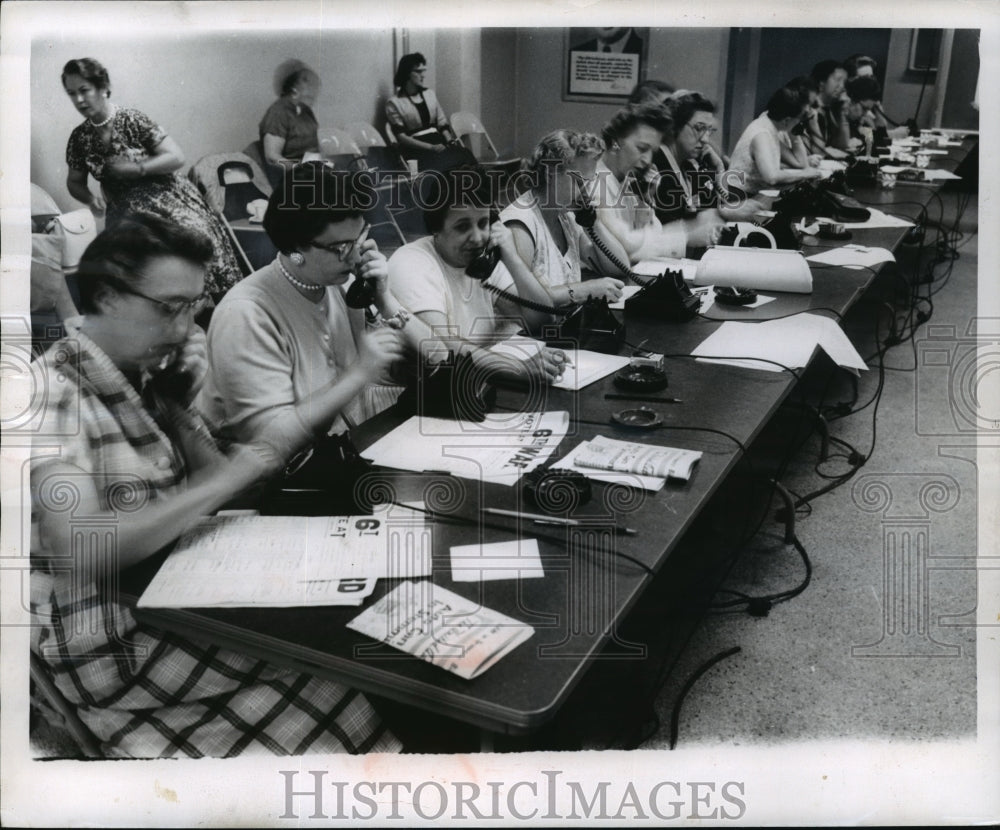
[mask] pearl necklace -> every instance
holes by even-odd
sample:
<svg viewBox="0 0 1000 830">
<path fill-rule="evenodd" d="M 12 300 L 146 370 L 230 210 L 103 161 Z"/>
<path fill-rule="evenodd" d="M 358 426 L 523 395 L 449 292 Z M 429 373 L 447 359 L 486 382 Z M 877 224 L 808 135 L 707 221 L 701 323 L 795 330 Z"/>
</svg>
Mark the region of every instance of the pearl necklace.
<svg viewBox="0 0 1000 830">
<path fill-rule="evenodd" d="M 88 119 L 92 127 L 99 128 L 105 126 L 113 119 L 116 113 L 116 108 L 112 105 L 110 112 L 105 120 L 98 122 Z"/>
<path fill-rule="evenodd" d="M 292 276 L 286 269 L 282 263 L 279 256 L 276 261 L 280 271 L 291 284 L 296 287 L 303 290 L 312 292 L 325 290 L 325 286 L 301 282 Z"/>
</svg>

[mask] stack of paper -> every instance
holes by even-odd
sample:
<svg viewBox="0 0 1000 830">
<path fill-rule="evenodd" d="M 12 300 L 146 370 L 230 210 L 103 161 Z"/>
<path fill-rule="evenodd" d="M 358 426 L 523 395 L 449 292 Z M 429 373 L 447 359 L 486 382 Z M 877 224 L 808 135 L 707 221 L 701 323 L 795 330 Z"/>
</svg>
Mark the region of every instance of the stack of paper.
<svg viewBox="0 0 1000 830">
<path fill-rule="evenodd" d="M 822 347 L 834 362 L 843 367 L 854 370 L 864 370 L 868 367 L 835 321 L 817 314 L 801 314 L 785 318 L 757 323 L 725 322 L 691 353 L 707 362 L 714 362 L 770 371 L 783 371 L 780 365 L 799 369 L 807 364 L 817 346 Z"/>
<path fill-rule="evenodd" d="M 373 592 L 377 578 L 397 578 L 429 575 L 432 569 L 430 532 L 419 513 L 396 508 L 370 516 L 305 517 L 283 516 L 219 516 L 208 518 L 183 535 L 141 597 L 138 607 L 190 607 L 358 605 Z"/>
<path fill-rule="evenodd" d="M 667 478 L 689 479 L 694 465 L 702 456 L 702 452 L 660 446 L 621 441 L 597 435 L 593 440 L 583 442 L 565 457 L 553 464 L 553 468 L 572 469 L 595 480 L 607 483 L 618 483 L 654 491 L 662 490 Z"/>
<path fill-rule="evenodd" d="M 847 244 L 807 257 L 807 261 L 823 264 L 855 268 L 870 267 L 885 262 L 896 261 L 893 253 L 887 249 L 880 247 L 868 247 L 856 244 Z"/>
<path fill-rule="evenodd" d="M 568 360 L 562 379 L 551 383 L 551 387 L 576 391 L 620 369 L 629 364 L 631 358 L 600 353 L 581 349 L 561 348 Z M 514 337 L 495 345 L 490 351 L 523 361 L 534 357 L 545 344 L 530 338 Z"/>
<path fill-rule="evenodd" d="M 568 411 L 488 414 L 483 422 L 475 422 L 414 416 L 361 453 L 364 457 L 381 466 L 417 472 L 444 472 L 461 477 L 510 486 L 516 483 L 523 473 L 529 472 L 547 459 L 566 434 L 569 423 Z"/>
<path fill-rule="evenodd" d="M 406 581 L 347 624 L 348 628 L 387 644 L 470 680 L 479 676 L 534 633 L 532 627 L 429 582 L 412 582 Z"/>
<path fill-rule="evenodd" d="M 914 225 L 912 221 L 884 213 L 876 208 L 869 206 L 870 218 L 863 222 L 841 222 L 829 217 L 817 217 L 817 222 L 835 223 L 842 224 L 845 229 L 900 227 L 910 227 Z"/>
</svg>

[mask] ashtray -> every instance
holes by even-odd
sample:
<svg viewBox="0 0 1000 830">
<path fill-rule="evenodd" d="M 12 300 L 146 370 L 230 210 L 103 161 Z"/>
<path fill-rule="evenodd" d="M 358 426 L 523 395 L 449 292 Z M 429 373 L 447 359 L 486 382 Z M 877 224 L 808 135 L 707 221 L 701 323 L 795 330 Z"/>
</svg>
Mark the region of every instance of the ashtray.
<svg viewBox="0 0 1000 830">
<path fill-rule="evenodd" d="M 659 427 L 662 423 L 662 417 L 654 410 L 648 407 L 642 406 L 637 408 L 621 410 L 612 414 L 612 420 L 621 425 L 632 428 L 649 429 Z"/>
<path fill-rule="evenodd" d="M 626 366 L 616 373 L 613 382 L 616 387 L 629 391 L 640 392 L 654 392 L 664 390 L 668 385 L 668 379 L 666 373 L 660 369 L 649 366 Z"/>
</svg>

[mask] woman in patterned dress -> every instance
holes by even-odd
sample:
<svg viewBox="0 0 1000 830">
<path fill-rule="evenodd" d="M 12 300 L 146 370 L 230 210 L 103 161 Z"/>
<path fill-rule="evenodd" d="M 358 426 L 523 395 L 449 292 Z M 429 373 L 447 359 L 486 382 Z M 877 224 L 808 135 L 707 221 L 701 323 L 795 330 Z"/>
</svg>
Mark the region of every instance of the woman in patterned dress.
<svg viewBox="0 0 1000 830">
<path fill-rule="evenodd" d="M 296 416 L 275 419 L 248 445 L 237 445 L 226 456 L 219 452 L 193 402 L 207 366 L 204 334 L 192 317 L 206 303 L 204 269 L 212 251 L 209 239 L 196 230 L 153 215 L 135 215 L 105 230 L 85 251 L 79 267 L 82 322 L 45 354 L 44 427 L 48 447 L 32 459 L 31 646 L 109 757 L 229 757 L 241 754 L 398 751 L 400 743 L 383 725 L 365 697 L 341 684 L 278 668 L 258 659 L 139 624 L 116 593 L 117 572 L 156 553 L 240 492 L 277 471 L 310 436 Z"/>
<path fill-rule="evenodd" d="M 178 144 L 143 112 L 111 103 L 110 77 L 103 65 L 90 57 L 70 61 L 63 67 L 62 82 L 76 109 L 87 119 L 74 129 L 68 141 L 66 157 L 68 167 L 67 188 L 73 197 L 89 206 L 97 214 L 107 211 L 106 224 L 110 226 L 132 213 L 152 213 L 198 229 L 210 236 L 213 252 L 206 276 L 208 291 L 216 300 L 243 276 L 222 221 L 211 212 L 194 185 L 176 172 L 184 165 L 184 155 Z M 88 187 L 89 175 L 101 183 L 102 196 L 95 196 Z"/>
</svg>

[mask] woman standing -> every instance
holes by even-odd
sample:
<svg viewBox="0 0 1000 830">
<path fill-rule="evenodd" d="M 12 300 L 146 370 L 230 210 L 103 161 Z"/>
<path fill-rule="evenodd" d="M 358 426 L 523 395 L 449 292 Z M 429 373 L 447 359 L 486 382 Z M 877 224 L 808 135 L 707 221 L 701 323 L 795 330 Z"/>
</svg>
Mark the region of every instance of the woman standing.
<svg viewBox="0 0 1000 830">
<path fill-rule="evenodd" d="M 68 141 L 66 157 L 68 167 L 67 188 L 72 196 L 90 207 L 97 215 L 107 211 L 106 223 L 110 227 L 130 214 L 147 212 L 196 228 L 209 236 L 212 244 L 212 256 L 206 273 L 207 289 L 217 299 L 243 276 L 222 221 L 210 211 L 194 185 L 176 172 L 184 165 L 184 155 L 177 143 L 142 111 L 112 104 L 109 74 L 104 66 L 92 58 L 70 60 L 63 68 L 62 81 L 65 91 L 85 121 L 74 129 Z M 95 196 L 88 187 L 89 175 L 100 181 L 103 197 Z"/>
<path fill-rule="evenodd" d="M 230 757 L 242 754 L 395 751 L 400 747 L 361 694 L 342 685 L 276 667 L 254 658 L 140 624 L 116 594 L 117 572 L 155 554 L 248 487 L 277 472 L 309 437 L 294 417 L 277 417 L 252 443 L 221 454 L 192 402 L 205 375 L 205 337 L 192 318 L 205 303 L 204 268 L 212 246 L 202 233 L 155 216 L 136 215 L 105 230 L 85 251 L 78 271 L 83 318 L 80 327 L 45 353 L 45 435 L 58 436 L 59 452 L 40 455 L 32 461 L 31 647 L 109 757 Z M 74 515 L 115 531 L 81 536 Z"/>
</svg>

